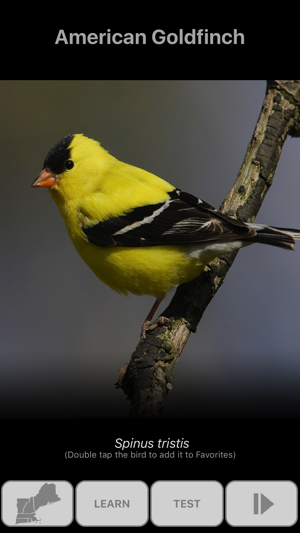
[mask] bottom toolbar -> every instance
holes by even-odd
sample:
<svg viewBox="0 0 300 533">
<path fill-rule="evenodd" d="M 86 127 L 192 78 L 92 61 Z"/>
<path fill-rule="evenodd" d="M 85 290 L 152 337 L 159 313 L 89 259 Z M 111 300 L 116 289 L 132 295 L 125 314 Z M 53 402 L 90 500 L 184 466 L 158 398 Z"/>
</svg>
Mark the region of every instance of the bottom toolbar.
<svg viewBox="0 0 300 533">
<path fill-rule="evenodd" d="M 220 482 L 207 480 L 203 481 L 157 481 L 149 487 L 144 481 L 102 481 L 82 481 L 75 487 L 75 519 L 80 526 L 143 526 L 150 520 L 156 526 L 218 526 L 224 521 L 224 494 L 225 496 L 225 520 L 231 526 L 293 526 L 298 520 L 298 490 L 294 481 L 232 481 L 224 488 Z M 25 525 L 68 526 L 74 521 L 74 487 L 68 481 L 8 481 L 2 486 L 1 497 L 1 520 L 7 526 Z"/>
</svg>

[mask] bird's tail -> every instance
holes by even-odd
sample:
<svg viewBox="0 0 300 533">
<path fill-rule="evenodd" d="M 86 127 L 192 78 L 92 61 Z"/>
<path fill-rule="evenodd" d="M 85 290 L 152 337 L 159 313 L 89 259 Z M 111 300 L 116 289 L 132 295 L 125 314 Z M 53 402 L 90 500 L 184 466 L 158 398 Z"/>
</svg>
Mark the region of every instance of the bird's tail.
<svg viewBox="0 0 300 533">
<path fill-rule="evenodd" d="M 256 235 L 252 237 L 253 242 L 267 244 L 279 247 L 290 250 L 294 250 L 294 247 L 296 240 L 300 240 L 300 230 L 284 228 L 271 227 L 259 224 L 251 223 L 246 224 L 252 229 L 256 230 Z"/>
</svg>

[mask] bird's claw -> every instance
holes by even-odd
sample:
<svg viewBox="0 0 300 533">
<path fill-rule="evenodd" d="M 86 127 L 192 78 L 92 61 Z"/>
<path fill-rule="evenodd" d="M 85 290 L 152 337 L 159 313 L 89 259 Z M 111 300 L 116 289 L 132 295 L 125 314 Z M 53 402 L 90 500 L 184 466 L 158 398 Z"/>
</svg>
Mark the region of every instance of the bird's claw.
<svg viewBox="0 0 300 533">
<path fill-rule="evenodd" d="M 142 327 L 141 338 L 142 341 L 146 339 L 147 333 L 155 329 L 156 327 L 161 326 L 166 326 L 170 323 L 168 318 L 163 316 L 160 316 L 152 323 L 148 320 L 145 321 Z"/>
</svg>

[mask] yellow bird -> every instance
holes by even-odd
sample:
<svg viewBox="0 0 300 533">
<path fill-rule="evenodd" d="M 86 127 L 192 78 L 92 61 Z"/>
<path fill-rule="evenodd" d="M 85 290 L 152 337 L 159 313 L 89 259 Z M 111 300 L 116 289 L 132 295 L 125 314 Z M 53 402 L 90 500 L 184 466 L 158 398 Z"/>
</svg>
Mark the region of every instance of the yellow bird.
<svg viewBox="0 0 300 533">
<path fill-rule="evenodd" d="M 66 225 L 69 236 L 79 254 L 100 280 L 119 293 L 148 294 L 157 298 L 143 325 L 142 336 L 146 333 L 157 307 L 169 290 L 198 276 L 205 266 L 215 258 L 256 242 L 268 244 L 288 249 L 294 249 L 295 240 L 300 238 L 300 230 L 276 228 L 254 223 L 245 223 L 222 214 L 207 203 L 188 193 L 184 192 L 149 172 L 119 161 L 102 148 L 99 142 L 78 134 L 67 136 L 51 148 L 44 162 L 43 169 L 31 187 L 48 188 L 51 196 L 57 205 Z M 162 323 L 167 319 L 160 318 Z"/>
</svg>

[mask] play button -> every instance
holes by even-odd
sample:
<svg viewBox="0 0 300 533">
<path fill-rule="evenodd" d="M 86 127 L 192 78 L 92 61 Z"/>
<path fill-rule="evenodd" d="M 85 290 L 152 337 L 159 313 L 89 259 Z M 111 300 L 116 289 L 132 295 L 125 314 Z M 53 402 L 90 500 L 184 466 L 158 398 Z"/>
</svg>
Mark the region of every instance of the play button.
<svg viewBox="0 0 300 533">
<path fill-rule="evenodd" d="M 268 509 L 274 505 L 275 504 L 264 495 L 265 494 L 254 493 L 254 514 L 261 514 L 265 513 Z M 260 507 L 259 505 L 260 502 Z"/>
<path fill-rule="evenodd" d="M 261 514 L 262 514 L 268 510 L 268 509 L 274 505 L 274 503 L 267 498 L 267 497 L 262 494 L 261 495 Z"/>
<path fill-rule="evenodd" d="M 291 481 L 232 481 L 226 487 L 226 520 L 229 525 L 234 526 L 290 526 L 294 525 L 298 517 L 298 503 L 297 486 Z"/>
</svg>

